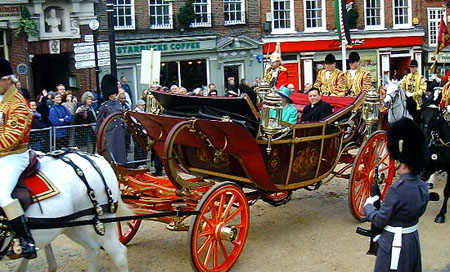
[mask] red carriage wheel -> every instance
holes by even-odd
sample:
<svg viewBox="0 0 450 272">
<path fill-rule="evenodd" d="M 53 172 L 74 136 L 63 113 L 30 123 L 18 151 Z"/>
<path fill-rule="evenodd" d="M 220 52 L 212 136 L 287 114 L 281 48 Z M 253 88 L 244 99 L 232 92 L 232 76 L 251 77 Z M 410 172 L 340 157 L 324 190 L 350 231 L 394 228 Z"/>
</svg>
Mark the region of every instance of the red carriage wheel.
<svg viewBox="0 0 450 272">
<path fill-rule="evenodd" d="M 120 242 L 125 245 L 131 241 L 131 240 L 136 234 L 141 224 L 142 220 L 137 219 L 135 220 L 118 222 L 117 224 L 117 228 Z"/>
<path fill-rule="evenodd" d="M 350 180 L 348 197 L 350 209 L 352 214 L 358 221 L 365 221 L 365 215 L 363 211 L 363 206 L 370 193 L 371 187 L 374 181 L 375 168 L 375 164 L 378 160 L 379 186 L 382 193 L 381 199 L 383 200 L 389 187 L 392 183 L 393 178 L 395 174 L 395 162 L 391 160 L 386 148 L 387 142 L 387 136 L 385 131 L 377 131 L 371 135 L 369 139 L 363 144 L 354 160 Z"/>
<path fill-rule="evenodd" d="M 245 245 L 246 240 L 250 223 L 250 214 L 248 202 L 242 190 L 236 185 L 229 182 L 214 185 L 204 196 L 198 206 L 200 214 L 193 216 L 189 231 L 190 255 L 193 267 L 197 271 L 227 271 L 232 267 L 239 257 Z"/>
</svg>

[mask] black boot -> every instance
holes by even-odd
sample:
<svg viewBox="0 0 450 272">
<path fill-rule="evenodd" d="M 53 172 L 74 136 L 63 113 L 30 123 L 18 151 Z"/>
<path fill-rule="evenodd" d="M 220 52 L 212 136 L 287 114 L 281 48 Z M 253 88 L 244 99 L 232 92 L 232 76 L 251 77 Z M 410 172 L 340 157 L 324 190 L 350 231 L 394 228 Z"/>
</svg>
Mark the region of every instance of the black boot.
<svg viewBox="0 0 450 272">
<path fill-rule="evenodd" d="M 37 257 L 35 243 L 30 231 L 26 225 L 25 216 L 23 215 L 14 219 L 9 222 L 12 229 L 15 233 L 14 239 L 12 240 L 12 244 L 10 249 L 7 254 L 9 258 L 13 259 L 17 259 L 23 257 L 27 259 L 32 259 Z"/>
</svg>

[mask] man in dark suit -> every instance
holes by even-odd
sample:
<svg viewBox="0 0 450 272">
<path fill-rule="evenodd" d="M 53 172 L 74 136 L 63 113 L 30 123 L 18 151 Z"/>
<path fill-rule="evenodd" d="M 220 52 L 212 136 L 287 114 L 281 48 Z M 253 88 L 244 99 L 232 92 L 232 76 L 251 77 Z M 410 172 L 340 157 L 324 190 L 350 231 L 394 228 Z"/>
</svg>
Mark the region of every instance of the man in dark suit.
<svg viewBox="0 0 450 272">
<path fill-rule="evenodd" d="M 332 114 L 332 106 L 327 103 L 322 101 L 321 98 L 320 91 L 316 88 L 311 88 L 308 92 L 308 98 L 310 102 L 310 104 L 305 107 L 302 114 L 301 119 L 302 122 L 311 122 L 318 121 L 322 119 L 327 116 Z"/>
</svg>

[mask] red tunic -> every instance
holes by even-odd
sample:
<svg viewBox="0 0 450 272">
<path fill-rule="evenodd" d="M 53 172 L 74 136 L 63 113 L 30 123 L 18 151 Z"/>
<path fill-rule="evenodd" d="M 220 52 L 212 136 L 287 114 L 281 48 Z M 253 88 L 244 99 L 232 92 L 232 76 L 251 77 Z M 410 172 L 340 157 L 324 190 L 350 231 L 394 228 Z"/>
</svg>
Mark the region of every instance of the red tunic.
<svg viewBox="0 0 450 272">
<path fill-rule="evenodd" d="M 278 89 L 282 86 L 283 86 L 287 87 L 288 83 L 288 72 L 286 71 L 280 71 L 278 75 L 276 86 L 277 90 Z"/>
</svg>

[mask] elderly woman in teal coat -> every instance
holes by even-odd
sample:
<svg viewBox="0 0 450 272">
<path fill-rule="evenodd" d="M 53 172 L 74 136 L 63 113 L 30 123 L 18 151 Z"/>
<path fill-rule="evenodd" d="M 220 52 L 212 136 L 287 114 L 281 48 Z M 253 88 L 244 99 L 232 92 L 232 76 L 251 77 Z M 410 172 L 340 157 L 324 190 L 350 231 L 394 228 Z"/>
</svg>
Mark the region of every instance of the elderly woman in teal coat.
<svg viewBox="0 0 450 272">
<path fill-rule="evenodd" d="M 298 114 L 298 110 L 292 105 L 292 101 L 289 96 L 292 92 L 293 91 L 283 86 L 278 90 L 277 94 L 281 96 L 282 100 L 282 121 L 293 124 L 297 123 Z M 268 113 L 270 118 L 275 118 L 275 112 L 276 111 L 272 110 Z"/>
</svg>

